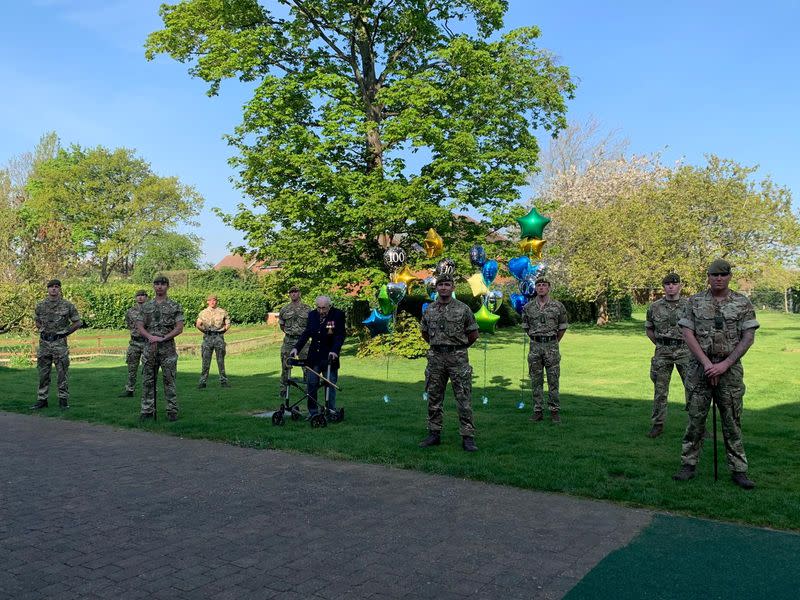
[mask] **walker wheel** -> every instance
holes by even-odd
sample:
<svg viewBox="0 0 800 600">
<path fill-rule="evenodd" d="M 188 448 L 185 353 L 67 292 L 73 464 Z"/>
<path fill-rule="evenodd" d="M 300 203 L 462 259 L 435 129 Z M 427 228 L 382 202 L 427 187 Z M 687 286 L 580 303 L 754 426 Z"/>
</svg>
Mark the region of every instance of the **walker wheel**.
<svg viewBox="0 0 800 600">
<path fill-rule="evenodd" d="M 312 428 L 323 428 L 327 426 L 327 419 L 324 414 L 319 413 L 315 415 L 311 418 L 311 424 Z"/>
<path fill-rule="evenodd" d="M 302 415 L 301 414 L 299 410 L 300 409 L 294 408 L 291 411 L 291 420 L 296 421 L 300 420 Z"/>
<path fill-rule="evenodd" d="M 278 410 L 273 413 L 272 418 L 272 424 L 275 426 L 279 426 L 284 424 L 283 410 Z"/>
</svg>

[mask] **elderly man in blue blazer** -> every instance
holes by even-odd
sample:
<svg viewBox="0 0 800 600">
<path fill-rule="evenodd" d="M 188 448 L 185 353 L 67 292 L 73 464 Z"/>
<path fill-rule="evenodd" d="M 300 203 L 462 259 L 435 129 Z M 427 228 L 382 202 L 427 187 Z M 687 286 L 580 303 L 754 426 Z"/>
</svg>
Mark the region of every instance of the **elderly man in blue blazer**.
<svg viewBox="0 0 800 600">
<path fill-rule="evenodd" d="M 335 384 L 338 379 L 339 357 L 345 336 L 345 312 L 332 306 L 329 296 L 318 296 L 315 301 L 316 309 L 309 312 L 306 328 L 292 348 L 290 355 L 296 357 L 307 341 L 311 340 L 306 363 L 308 367 L 328 378 Z M 315 373 L 307 372 L 308 408 L 309 414 L 313 415 L 318 412 L 317 393 L 320 386 L 320 380 Z M 328 409 L 335 410 L 336 391 L 335 387 L 330 387 L 328 394 Z M 331 367 L 329 378 L 327 372 L 329 363 Z"/>
</svg>

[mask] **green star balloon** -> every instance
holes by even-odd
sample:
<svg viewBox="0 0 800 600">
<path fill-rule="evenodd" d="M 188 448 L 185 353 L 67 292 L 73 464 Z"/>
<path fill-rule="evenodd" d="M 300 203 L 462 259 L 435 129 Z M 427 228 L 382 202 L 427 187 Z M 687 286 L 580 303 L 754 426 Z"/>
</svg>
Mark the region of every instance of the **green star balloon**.
<svg viewBox="0 0 800 600">
<path fill-rule="evenodd" d="M 529 213 L 523 217 L 517 219 L 521 229 L 521 238 L 529 238 L 542 239 L 544 227 L 551 221 L 551 219 L 540 214 L 534 206 Z"/>
<path fill-rule="evenodd" d="M 500 318 L 500 316 L 490 312 L 486 305 L 482 304 L 480 309 L 474 314 L 480 331 L 491 333 L 495 332 L 496 325 Z"/>
</svg>

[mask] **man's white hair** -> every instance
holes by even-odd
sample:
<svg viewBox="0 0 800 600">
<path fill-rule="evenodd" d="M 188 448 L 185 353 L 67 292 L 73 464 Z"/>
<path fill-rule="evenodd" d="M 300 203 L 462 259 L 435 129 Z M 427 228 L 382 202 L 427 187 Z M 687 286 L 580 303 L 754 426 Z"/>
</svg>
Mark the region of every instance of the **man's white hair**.
<svg viewBox="0 0 800 600">
<path fill-rule="evenodd" d="M 315 304 L 319 305 L 321 303 L 325 306 L 331 306 L 331 301 L 330 297 L 325 295 L 322 295 L 315 298 Z"/>
</svg>

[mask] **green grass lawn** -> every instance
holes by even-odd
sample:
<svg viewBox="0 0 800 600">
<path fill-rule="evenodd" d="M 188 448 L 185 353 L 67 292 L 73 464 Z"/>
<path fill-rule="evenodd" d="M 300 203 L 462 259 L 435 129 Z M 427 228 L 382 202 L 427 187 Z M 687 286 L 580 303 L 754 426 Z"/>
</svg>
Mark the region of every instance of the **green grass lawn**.
<svg viewBox="0 0 800 600">
<path fill-rule="evenodd" d="M 760 312 L 756 343 L 744 360 L 747 389 L 742 423 L 751 476 L 759 487 L 748 493 L 733 486 L 727 473 L 720 432 L 720 480 L 714 483 L 710 440 L 694 481 L 676 484 L 670 478 L 680 465 L 680 444 L 686 420 L 680 381 L 675 372 L 665 435 L 653 440 L 646 437 L 653 399 L 648 365 L 653 347 L 644 335 L 641 313 L 635 320 L 603 328 L 572 326 L 562 343 L 562 426 L 529 422 L 530 392 L 524 392 L 525 409 L 519 410 L 524 362 L 521 330 L 509 330 L 487 337 L 487 382 L 484 377 L 484 340 L 470 352 L 475 374 L 473 395 L 479 452 L 471 455 L 460 450 L 455 409 L 450 391 L 445 406 L 445 429 L 442 446 L 423 450 L 415 445 L 426 434 L 426 403 L 422 400 L 425 360 L 390 359 L 388 380 L 385 359 L 356 359 L 349 345 L 341 363 L 339 405 L 347 407 L 345 422 L 318 430 L 301 421 L 274 428 L 270 420 L 251 417 L 255 411 L 274 409 L 280 402 L 277 395 L 279 367 L 278 345 L 227 358 L 231 389 L 218 388 L 214 364 L 208 390 L 195 389 L 200 368 L 199 357 L 182 357 L 178 367 L 180 421 L 169 424 L 164 417 L 143 427 L 186 437 L 206 438 L 251 447 L 307 452 L 337 459 L 370 462 L 533 489 L 559 492 L 676 512 L 800 531 L 800 470 L 796 467 L 800 436 L 800 316 Z M 126 369 L 119 359 L 103 358 L 71 367 L 71 409 L 62 415 L 55 400 L 55 384 L 51 388 L 51 407 L 41 412 L 43 416 L 99 422 L 130 428 L 140 428 L 138 399 L 116 399 L 124 385 Z M 0 410 L 23 412 L 35 401 L 36 370 L 0 367 Z M 481 404 L 485 384 L 489 403 Z M 94 331 L 79 334 L 92 339 Z"/>
</svg>

